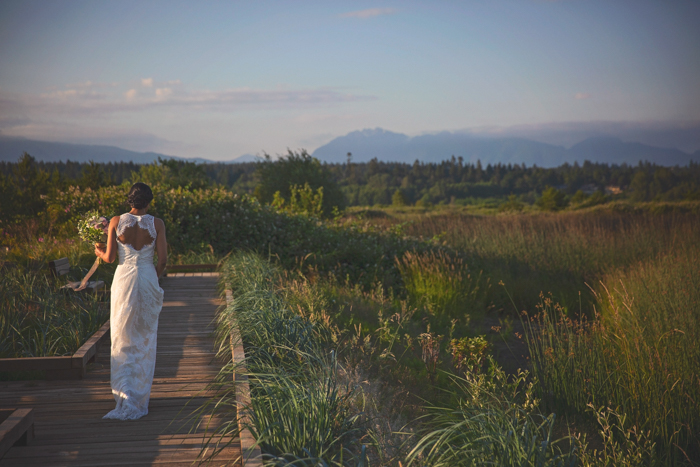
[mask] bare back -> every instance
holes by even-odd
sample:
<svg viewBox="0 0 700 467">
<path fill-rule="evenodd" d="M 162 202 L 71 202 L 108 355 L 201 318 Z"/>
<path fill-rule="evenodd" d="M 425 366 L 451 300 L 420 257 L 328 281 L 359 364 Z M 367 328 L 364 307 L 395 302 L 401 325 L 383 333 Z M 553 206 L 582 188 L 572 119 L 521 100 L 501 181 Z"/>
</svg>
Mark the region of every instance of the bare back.
<svg viewBox="0 0 700 467">
<path fill-rule="evenodd" d="M 146 229 L 141 228 L 138 224 L 133 224 L 135 225 L 123 229 L 121 233 L 117 238 L 122 244 L 129 245 L 136 250 L 140 251 L 145 246 L 151 245 L 157 238 L 152 237 L 150 232 Z"/>
</svg>

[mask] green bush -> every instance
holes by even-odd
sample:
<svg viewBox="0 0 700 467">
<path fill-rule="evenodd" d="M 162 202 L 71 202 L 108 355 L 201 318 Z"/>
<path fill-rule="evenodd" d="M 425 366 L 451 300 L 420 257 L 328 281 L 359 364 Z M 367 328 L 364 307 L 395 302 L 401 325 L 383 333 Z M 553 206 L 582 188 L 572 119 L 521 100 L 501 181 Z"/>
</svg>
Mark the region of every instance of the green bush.
<svg viewBox="0 0 700 467">
<path fill-rule="evenodd" d="M 541 196 L 536 203 L 539 208 L 545 211 L 557 211 L 566 207 L 566 199 L 565 194 L 561 191 L 553 187 L 547 187 L 543 192 Z"/>
<path fill-rule="evenodd" d="M 345 198 L 337 183 L 333 180 L 328 170 L 316 159 L 309 155 L 306 150 L 296 153 L 290 150 L 286 156 L 274 161 L 268 155 L 257 165 L 256 174 L 259 179 L 259 184 L 255 189 L 255 196 L 264 203 L 272 203 L 275 193 L 279 192 L 279 196 L 289 203 L 291 199 L 293 186 L 301 187 L 308 185 L 314 192 L 323 187 L 322 213 L 326 217 L 331 217 L 334 210 L 343 210 L 346 205 Z"/>
</svg>

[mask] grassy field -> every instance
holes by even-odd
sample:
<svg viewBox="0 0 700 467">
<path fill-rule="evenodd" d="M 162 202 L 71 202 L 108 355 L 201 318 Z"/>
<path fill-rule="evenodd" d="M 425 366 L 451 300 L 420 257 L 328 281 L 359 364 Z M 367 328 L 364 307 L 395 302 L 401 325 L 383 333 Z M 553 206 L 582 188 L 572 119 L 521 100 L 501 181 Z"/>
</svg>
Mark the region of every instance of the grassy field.
<svg viewBox="0 0 700 467">
<path fill-rule="evenodd" d="M 238 322 L 251 359 L 248 368 L 253 388 L 252 427 L 272 465 L 403 466 L 478 465 L 495 458 L 498 465 L 691 465 L 700 455 L 700 370 L 700 214 L 699 203 L 616 205 L 558 212 L 502 212 L 486 207 L 356 209 L 331 222 L 287 213 L 215 190 L 187 193 L 175 190 L 162 195 L 163 205 L 175 223 L 171 263 L 214 263 L 226 258 L 223 278 L 236 294 L 235 304 L 222 313 L 219 327 L 223 337 Z M 46 271 L 48 260 L 68 256 L 78 280 L 94 259 L 91 249 L 66 236 L 41 238 L 39 227 L 2 231 L 1 320 L 4 356 L 70 353 L 105 317 L 97 302 L 77 301 L 56 293 L 59 285 Z M 95 204 L 117 193 L 112 189 L 71 197 Z M 109 283 L 115 264 L 100 266 L 99 277 Z M 232 368 L 219 381 L 228 391 Z"/>
<path fill-rule="evenodd" d="M 87 247 L 72 240 L 48 238 L 37 240 L 15 239 L 11 243 L 6 239 L 7 246 L 0 252 L 0 333 L 3 337 L 0 346 L 0 358 L 33 357 L 71 355 L 109 318 L 109 303 L 103 298 L 90 294 L 72 294 L 59 291 L 60 287 L 66 283 L 67 277 L 53 278 L 48 270 L 48 261 L 68 256 L 72 266 L 67 278 L 75 281 L 80 280 L 94 260 L 94 254 Z M 114 266 L 101 266 L 96 278 L 104 280 L 110 280 Z"/>
<path fill-rule="evenodd" d="M 605 410 L 615 410 L 615 425 L 609 428 L 615 439 L 628 437 L 638 444 L 655 445 L 654 452 L 659 465 L 679 465 L 700 457 L 700 350 L 700 217 L 694 209 L 676 210 L 646 208 L 624 212 L 601 209 L 551 214 L 533 213 L 480 216 L 451 211 L 424 213 L 388 210 L 365 218 L 375 225 L 396 229 L 398 224 L 404 233 L 447 244 L 464 254 L 472 274 L 479 272 L 480 281 L 504 285 L 490 288 L 484 304 L 493 304 L 496 311 L 518 310 L 524 318 L 533 374 L 538 378 L 537 390 L 545 409 L 587 420 L 600 420 Z M 465 312 L 475 305 L 473 300 L 465 301 Z M 430 267 L 421 267 L 428 274 Z"/>
</svg>

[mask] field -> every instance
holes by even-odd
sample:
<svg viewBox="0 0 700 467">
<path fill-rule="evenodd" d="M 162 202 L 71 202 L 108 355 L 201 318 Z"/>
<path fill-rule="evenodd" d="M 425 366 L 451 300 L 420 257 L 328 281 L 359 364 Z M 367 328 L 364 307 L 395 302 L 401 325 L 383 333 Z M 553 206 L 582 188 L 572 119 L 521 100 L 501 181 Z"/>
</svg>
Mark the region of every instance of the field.
<svg viewBox="0 0 700 467">
<path fill-rule="evenodd" d="M 578 415 L 605 407 L 618 410 L 628 426 L 648 435 L 671 465 L 684 460 L 687 448 L 697 457 L 700 386 L 698 378 L 700 355 L 698 320 L 700 316 L 700 217 L 695 213 L 612 212 L 608 210 L 591 210 L 583 212 L 484 216 L 433 213 L 429 215 L 398 214 L 407 234 L 437 239 L 466 254 L 468 264 L 502 287 L 494 287 L 487 302 L 494 305 L 494 311 L 518 311 L 524 323 L 531 360 L 531 370 L 538 379 L 538 393 L 547 408 L 561 414 Z M 390 212 L 388 217 L 375 217 L 377 223 L 388 226 L 396 221 Z"/>
<path fill-rule="evenodd" d="M 700 204 L 696 201 L 632 203 L 624 200 L 551 212 L 531 205 L 518 212 L 489 206 L 355 207 L 321 220 L 320 190 L 292 187 L 293 202 L 266 204 L 251 196 L 236 194 L 225 188 L 156 185 L 152 213 L 167 223 L 170 263 L 222 263 L 221 286 L 233 289 L 235 302 L 221 312 L 218 325 L 223 356 L 227 353 L 231 326 L 239 326 L 249 359 L 246 363 L 252 390 L 250 426 L 271 465 L 413 466 L 468 465 L 591 465 L 652 466 L 695 465 L 700 455 Z M 46 271 L 47 261 L 66 256 L 71 260 L 73 279 L 79 279 L 93 261 L 91 247 L 77 243 L 75 221 L 86 210 L 97 209 L 106 214 L 124 212 L 125 184 L 116 186 L 55 188 L 36 201 L 44 206 L 37 214 L 3 219 L 0 250 L 0 328 L 3 334 L 2 356 L 61 355 L 73 352 L 106 318 L 105 303 L 91 297 L 77 299 L 57 292 L 61 284 Z M 230 395 L 233 391 L 229 365 L 217 383 Z M 110 283 L 115 264 L 99 266 L 98 277 Z M 216 410 L 230 408 L 231 397 L 223 397 Z"/>
<path fill-rule="evenodd" d="M 281 269 L 256 256 L 233 256 L 227 261 L 228 277 L 241 299 L 227 317 L 255 334 L 242 336 L 256 363 L 248 369 L 260 386 L 252 386 L 267 405 L 253 407 L 253 432 L 259 434 L 273 462 L 314 462 L 320 458 L 337 465 L 398 465 L 479 465 L 487 459 L 499 459 L 500 465 L 555 465 L 565 461 L 577 465 L 691 465 L 699 450 L 698 373 L 698 319 L 700 298 L 699 217 L 692 212 L 654 212 L 646 208 L 624 213 L 603 209 L 557 213 L 477 215 L 448 211 L 413 212 L 375 209 L 349 213 L 340 224 L 425 240 L 423 252 L 408 250 L 396 255 L 394 266 L 401 280 L 390 288 L 378 282 L 368 289 L 355 282 L 302 267 Z M 334 418 L 323 420 L 340 431 L 328 431 L 328 440 L 314 438 L 315 451 L 302 450 L 303 429 L 319 412 Z M 310 385 L 319 384 L 317 398 L 300 403 Z M 271 402 L 296 407 L 287 420 L 275 420 L 286 411 Z M 276 431 L 274 427 L 293 427 L 302 432 Z M 508 432 L 521 434 L 522 438 L 502 438 Z M 279 391 L 295 399 L 282 399 Z M 512 352 L 524 352 L 523 360 Z"/>
</svg>

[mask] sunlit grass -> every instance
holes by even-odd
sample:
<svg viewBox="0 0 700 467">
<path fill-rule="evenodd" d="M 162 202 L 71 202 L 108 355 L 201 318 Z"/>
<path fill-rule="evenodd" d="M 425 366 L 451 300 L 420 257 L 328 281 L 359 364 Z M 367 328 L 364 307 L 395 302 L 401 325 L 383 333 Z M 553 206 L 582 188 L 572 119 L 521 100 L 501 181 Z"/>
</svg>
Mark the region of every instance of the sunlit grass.
<svg viewBox="0 0 700 467">
<path fill-rule="evenodd" d="M 489 279 L 482 280 L 482 273 L 470 270 L 463 258 L 441 251 L 436 252 L 432 251 L 427 253 L 406 252 L 401 258 L 397 258 L 396 262 L 408 296 L 410 305 L 416 307 L 424 307 L 432 314 L 439 317 L 456 318 L 465 316 L 482 315 L 486 307 L 485 298 L 490 286 Z"/>
<path fill-rule="evenodd" d="M 606 274 L 596 289 L 599 319 L 592 321 L 574 321 L 563 318 L 550 298 L 544 298 L 542 312 L 529 331 L 530 349 L 534 372 L 540 380 L 543 397 L 548 396 L 552 407 L 585 412 L 587 405 L 610 407 L 625 415 L 628 428 L 635 427 L 643 433 L 649 432 L 666 465 L 674 465 L 700 455 L 700 384 L 700 250 L 696 245 L 638 265 L 626 271 Z"/>
</svg>

